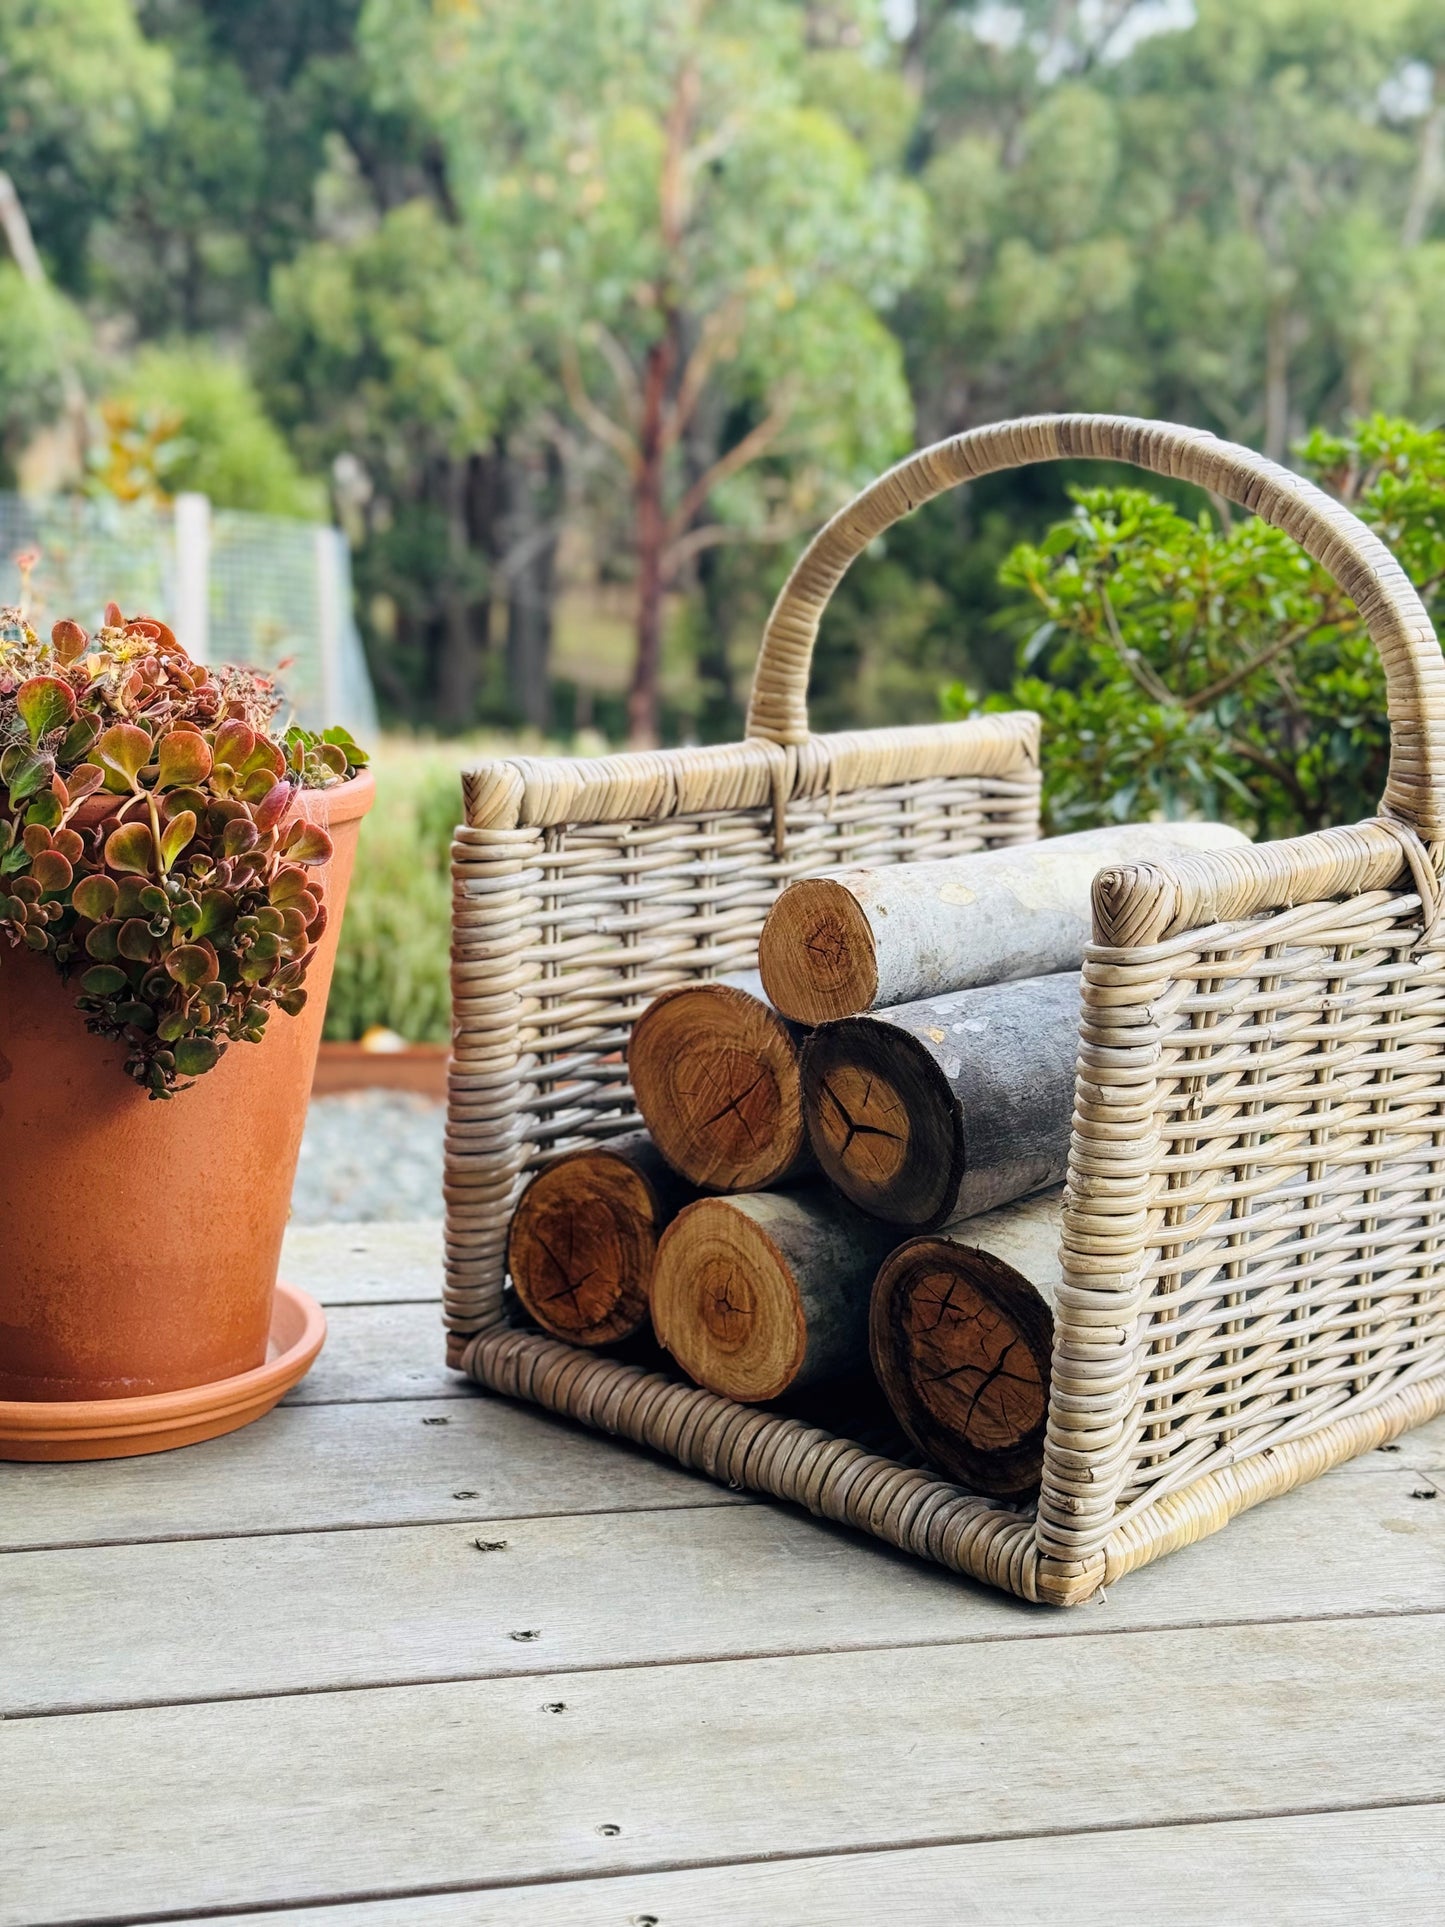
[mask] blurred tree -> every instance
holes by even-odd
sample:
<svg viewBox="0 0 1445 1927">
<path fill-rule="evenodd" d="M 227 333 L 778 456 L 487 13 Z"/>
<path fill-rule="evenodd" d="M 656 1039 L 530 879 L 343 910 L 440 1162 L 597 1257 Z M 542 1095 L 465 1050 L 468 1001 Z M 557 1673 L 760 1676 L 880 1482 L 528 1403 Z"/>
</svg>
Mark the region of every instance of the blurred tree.
<svg viewBox="0 0 1445 1927">
<path fill-rule="evenodd" d="M 862 9 L 802 9 L 790 0 L 598 0 L 566 9 L 370 0 L 363 28 L 378 71 L 430 113 L 444 143 L 456 200 L 483 262 L 566 395 L 551 432 L 573 465 L 592 471 L 594 507 L 615 548 L 629 554 L 636 591 L 636 654 L 627 715 L 634 742 L 655 741 L 664 598 L 708 549 L 734 541 L 777 542 L 817 520 L 844 487 L 883 464 L 907 437 L 911 411 L 896 342 L 878 316 L 917 268 L 924 240 L 921 203 L 896 174 L 878 166 L 841 116 L 808 99 L 805 75 L 816 44 L 838 91 L 838 52 L 860 61 Z"/>
</svg>

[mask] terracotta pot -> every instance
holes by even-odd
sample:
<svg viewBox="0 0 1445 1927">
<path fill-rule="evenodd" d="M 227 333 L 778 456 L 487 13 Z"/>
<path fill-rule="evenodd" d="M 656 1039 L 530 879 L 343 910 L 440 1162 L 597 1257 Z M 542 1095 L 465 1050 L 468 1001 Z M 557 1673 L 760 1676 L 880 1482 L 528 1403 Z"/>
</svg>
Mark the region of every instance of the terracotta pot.
<svg viewBox="0 0 1445 1927">
<path fill-rule="evenodd" d="M 87 1033 L 73 995 L 48 958 L 6 946 L 0 954 L 0 1399 L 56 1401 L 137 1397 L 205 1384 L 257 1369 L 265 1361 L 280 1250 L 360 823 L 374 797 L 374 778 L 364 774 L 335 791 L 301 793 L 297 807 L 332 833 L 336 853 L 324 872 L 329 923 L 308 976 L 308 1004 L 297 1019 L 275 1012 L 261 1045 L 232 1044 L 217 1067 L 169 1102 L 153 1102 L 124 1072 L 122 1047 Z"/>
<path fill-rule="evenodd" d="M 400 1051 L 376 1051 L 359 1043 L 323 1042 L 320 1048 L 312 1090 L 313 1096 L 339 1095 L 364 1090 L 384 1089 L 422 1096 L 441 1103 L 446 1099 L 449 1055 L 446 1045 L 411 1045 Z"/>
</svg>

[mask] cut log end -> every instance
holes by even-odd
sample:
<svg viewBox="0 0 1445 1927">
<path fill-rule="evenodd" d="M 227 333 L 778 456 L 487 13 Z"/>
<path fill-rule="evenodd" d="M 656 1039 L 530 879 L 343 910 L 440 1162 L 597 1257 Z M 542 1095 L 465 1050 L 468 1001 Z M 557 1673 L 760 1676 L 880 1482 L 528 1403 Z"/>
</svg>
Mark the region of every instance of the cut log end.
<svg viewBox="0 0 1445 1927">
<path fill-rule="evenodd" d="M 853 1202 L 876 1217 L 905 1226 L 929 1227 L 944 1221 L 958 1189 L 965 1154 L 961 1118 L 948 1083 L 927 1051 L 908 1035 L 867 1018 L 833 1023 L 810 1039 L 803 1055 L 803 1090 L 813 1149 L 824 1174 Z"/>
<path fill-rule="evenodd" d="M 807 1331 L 795 1281 L 786 1259 L 761 1227 L 724 1200 L 703 1199 L 680 1214 L 661 1242 L 652 1282 L 652 1319 L 658 1339 L 696 1383 L 736 1401 L 754 1403 L 780 1397 L 797 1375 L 807 1345 Z"/>
<path fill-rule="evenodd" d="M 797 1022 L 813 1026 L 871 1008 L 878 988 L 878 970 L 874 935 L 865 912 L 851 891 L 828 878 L 795 882 L 783 892 L 767 918 L 760 941 L 759 969 L 766 993 L 780 1012 Z"/>
<path fill-rule="evenodd" d="M 707 983 L 663 993 L 643 1014 L 635 1026 L 628 1052 L 629 1070 L 638 1106 L 659 1149 L 675 1169 L 698 1187 L 730 1191 L 765 1190 L 794 1171 L 807 1152 L 796 1041 L 776 1011 L 741 989 L 722 983 Z"/>
<path fill-rule="evenodd" d="M 870 1310 L 870 1349 L 876 1374 L 893 1409 L 915 1443 L 935 1468 L 973 1491 L 1016 1501 L 1036 1491 L 1041 1476 L 1048 1405 L 1053 1323 L 1048 1304 L 1033 1284 L 1000 1258 L 949 1239 L 918 1238 L 897 1250 L 884 1264 L 875 1283 Z"/>
<path fill-rule="evenodd" d="M 568 1156 L 539 1173 L 524 1192 L 509 1233 L 508 1262 L 514 1288 L 527 1311 L 544 1330 L 571 1343 L 591 1347 L 617 1343 L 637 1333 L 647 1322 L 649 1289 L 663 1218 L 657 1195 L 644 1174 L 604 1148 Z"/>
</svg>

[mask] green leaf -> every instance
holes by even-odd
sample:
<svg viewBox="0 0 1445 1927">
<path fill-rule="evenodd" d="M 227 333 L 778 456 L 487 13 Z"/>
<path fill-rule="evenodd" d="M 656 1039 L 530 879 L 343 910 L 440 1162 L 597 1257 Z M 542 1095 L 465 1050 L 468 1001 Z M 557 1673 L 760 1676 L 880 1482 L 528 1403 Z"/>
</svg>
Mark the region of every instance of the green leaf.
<svg viewBox="0 0 1445 1927">
<path fill-rule="evenodd" d="M 43 827 L 48 830 L 58 829 L 63 819 L 64 812 L 60 801 L 50 789 L 38 794 L 30 804 L 26 812 L 26 825 Z"/>
<path fill-rule="evenodd" d="M 138 786 L 139 773 L 150 763 L 154 745 L 148 732 L 133 725 L 121 723 L 113 725 L 104 731 L 94 745 L 92 760 L 103 770 L 106 788 L 116 793 L 133 792 Z"/>
<path fill-rule="evenodd" d="M 14 697 L 17 711 L 26 724 L 32 744 L 38 743 L 43 736 L 68 724 L 76 714 L 76 699 L 70 685 L 57 678 L 42 676 L 30 679 L 21 684 Z"/>
<path fill-rule="evenodd" d="M 150 873 L 154 857 L 154 844 L 149 828 L 141 823 L 126 823 L 113 832 L 107 840 L 105 847 L 106 862 L 112 870 L 145 875 Z"/>
<path fill-rule="evenodd" d="M 41 751 L 33 751 L 20 758 L 8 780 L 9 798 L 12 809 L 44 787 L 49 783 L 54 772 L 53 759 Z"/>
<path fill-rule="evenodd" d="M 31 867 L 31 873 L 47 895 L 58 896 L 70 887 L 73 880 L 73 866 L 56 850 L 46 850 L 34 857 Z"/>
<path fill-rule="evenodd" d="M 177 1072 L 186 1076 L 199 1076 L 212 1069 L 219 1061 L 221 1053 L 217 1045 L 209 1039 L 195 1038 L 184 1038 L 175 1043 L 174 1051 Z"/>
<path fill-rule="evenodd" d="M 161 838 L 161 853 L 163 869 L 169 870 L 194 837 L 198 821 L 192 811 L 186 810 L 174 817 L 164 828 Z"/>
<path fill-rule="evenodd" d="M 119 936 L 122 926 L 120 922 L 108 920 L 97 924 L 86 936 L 85 947 L 86 953 L 99 962 L 112 963 L 119 957 Z"/>
<path fill-rule="evenodd" d="M 119 994 L 128 988 L 128 979 L 124 971 L 112 965 L 102 964 L 87 970 L 80 980 L 82 989 L 91 996 L 110 998 Z"/>
<path fill-rule="evenodd" d="M 83 878 L 76 884 L 72 898 L 73 906 L 80 915 L 98 924 L 107 920 L 114 912 L 118 901 L 119 891 L 113 879 L 98 873 Z"/>
</svg>

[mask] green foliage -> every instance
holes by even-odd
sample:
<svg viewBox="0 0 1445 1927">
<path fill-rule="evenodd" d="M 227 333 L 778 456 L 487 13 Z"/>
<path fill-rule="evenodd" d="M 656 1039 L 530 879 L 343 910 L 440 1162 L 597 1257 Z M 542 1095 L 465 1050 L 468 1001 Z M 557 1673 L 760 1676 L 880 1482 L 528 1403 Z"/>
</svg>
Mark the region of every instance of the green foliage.
<svg viewBox="0 0 1445 1927">
<path fill-rule="evenodd" d="M 1201 812 L 1240 823 L 1262 837 L 1286 835 L 1370 816 L 1384 787 L 1389 747 L 1383 672 L 1353 603 L 1291 538 L 1248 515 L 1221 517 L 1206 506 L 1191 514 L 1137 487 L 1073 489 L 1074 513 L 1037 544 L 1020 544 L 1005 561 L 1001 580 L 1026 598 L 1018 614 L 1027 627 L 1010 704 L 1037 709 L 1045 721 L 1046 810 L 1056 831 L 1104 821 Z M 1314 434 L 1300 452 L 1302 461 L 1393 548 L 1431 608 L 1445 582 L 1445 434 L 1376 416 L 1347 435 Z M 958 684 L 944 695 L 948 714 L 972 705 Z"/>
<path fill-rule="evenodd" d="M 91 1031 L 125 1045 L 125 1070 L 155 1098 L 166 1098 L 217 1063 L 230 1042 L 259 1042 L 274 1008 L 294 1017 L 305 1006 L 307 969 L 326 922 L 324 882 L 316 872 L 333 854 L 329 835 L 293 807 L 298 789 L 326 789 L 347 781 L 366 760 L 344 730 L 268 732 L 278 702 L 268 678 L 236 669 L 213 673 L 191 662 L 164 623 L 124 617 L 113 603 L 93 641 L 74 621 L 60 621 L 44 644 L 18 610 L 0 611 L 0 933 L 53 961 L 64 978 L 79 974 L 77 1003 Z"/>
<path fill-rule="evenodd" d="M 396 739 L 384 742 L 376 759 L 377 805 L 362 823 L 357 862 L 327 1007 L 325 1034 L 331 1040 L 352 1041 L 376 1025 L 392 1030 L 412 1042 L 446 1042 L 450 1034 L 449 956 L 451 907 L 450 844 L 460 809 L 460 754 L 420 742 Z"/>
<path fill-rule="evenodd" d="M 320 519 L 325 513 L 324 488 L 302 474 L 297 459 L 266 410 L 244 365 L 197 342 L 145 348 L 115 390 L 117 398 L 143 411 L 161 411 L 175 419 L 159 477 L 169 494 L 192 489 L 208 495 L 216 507 Z"/>
</svg>

